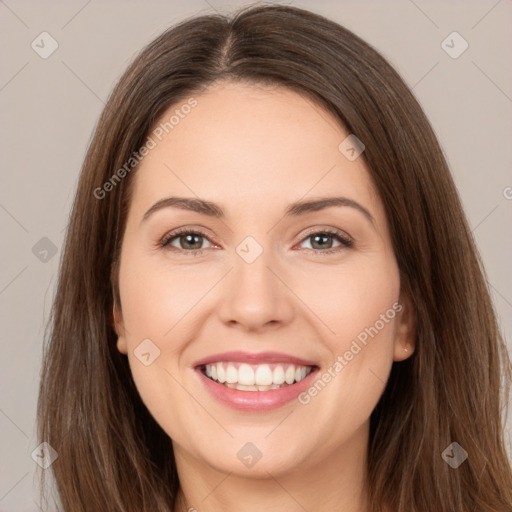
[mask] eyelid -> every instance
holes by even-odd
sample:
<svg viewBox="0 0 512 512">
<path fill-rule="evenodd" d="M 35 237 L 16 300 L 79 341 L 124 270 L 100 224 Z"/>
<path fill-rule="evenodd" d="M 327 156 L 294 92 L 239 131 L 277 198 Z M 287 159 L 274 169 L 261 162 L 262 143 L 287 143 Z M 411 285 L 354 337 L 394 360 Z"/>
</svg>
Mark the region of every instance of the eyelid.
<svg viewBox="0 0 512 512">
<path fill-rule="evenodd" d="M 198 235 L 206 239 L 213 245 L 219 245 L 212 239 L 211 235 L 207 234 L 204 228 L 185 227 L 183 228 L 178 228 L 167 233 L 159 240 L 158 245 L 160 247 L 165 248 L 168 246 L 170 241 L 182 235 L 187 234 L 191 234 Z M 190 252 L 198 252 L 206 249 L 201 249 L 193 251 L 192 250 L 186 251 L 182 249 L 174 248 L 179 251 Z"/>
<path fill-rule="evenodd" d="M 337 228 L 331 227 L 315 227 L 308 230 L 303 234 L 301 239 L 299 243 L 301 243 L 306 239 L 315 234 L 326 234 L 331 235 L 340 239 L 343 244 L 349 247 L 354 244 L 354 240 L 349 234 L 344 231 Z M 330 250 L 325 250 L 323 251 L 315 251 L 325 253 Z"/>
</svg>

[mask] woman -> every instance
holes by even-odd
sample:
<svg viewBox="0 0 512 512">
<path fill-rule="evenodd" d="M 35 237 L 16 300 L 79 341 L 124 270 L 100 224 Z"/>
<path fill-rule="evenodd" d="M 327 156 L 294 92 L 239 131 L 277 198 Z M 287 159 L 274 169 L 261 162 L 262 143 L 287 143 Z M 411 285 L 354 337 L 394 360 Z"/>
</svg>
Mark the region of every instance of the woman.
<svg viewBox="0 0 512 512">
<path fill-rule="evenodd" d="M 182 511 L 252 510 L 429 511 L 512 511 L 512 476 L 504 445 L 500 406 L 507 402 L 511 363 L 497 326 L 484 274 L 447 164 L 425 115 L 400 77 L 377 52 L 351 32 L 318 15 L 293 7 L 266 6 L 244 9 L 231 18 L 210 15 L 191 19 L 165 32 L 144 49 L 121 78 L 104 109 L 83 166 L 68 231 L 43 368 L 39 404 L 39 437 L 59 453 L 52 467 L 63 510 Z"/>
</svg>

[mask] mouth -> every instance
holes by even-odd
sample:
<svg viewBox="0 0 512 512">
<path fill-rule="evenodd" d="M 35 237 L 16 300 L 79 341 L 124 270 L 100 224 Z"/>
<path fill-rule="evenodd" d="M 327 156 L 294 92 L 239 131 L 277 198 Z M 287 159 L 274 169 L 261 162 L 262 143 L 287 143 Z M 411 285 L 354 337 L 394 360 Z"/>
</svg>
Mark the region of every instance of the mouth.
<svg viewBox="0 0 512 512">
<path fill-rule="evenodd" d="M 202 383 L 212 396 L 223 404 L 238 410 L 259 412 L 278 408 L 296 399 L 311 383 L 315 373 L 319 370 L 319 366 L 313 362 L 287 355 L 270 352 L 255 354 L 236 352 L 231 352 L 209 357 L 197 362 L 194 367 Z"/>
<path fill-rule="evenodd" d="M 255 391 L 266 392 L 291 386 L 303 380 L 314 370 L 315 366 L 299 365 L 289 363 L 279 364 L 275 363 L 253 364 L 234 362 L 220 361 L 220 362 L 204 365 L 200 367 L 201 372 L 209 379 L 228 388 L 235 389 L 240 391 L 257 392 Z"/>
</svg>

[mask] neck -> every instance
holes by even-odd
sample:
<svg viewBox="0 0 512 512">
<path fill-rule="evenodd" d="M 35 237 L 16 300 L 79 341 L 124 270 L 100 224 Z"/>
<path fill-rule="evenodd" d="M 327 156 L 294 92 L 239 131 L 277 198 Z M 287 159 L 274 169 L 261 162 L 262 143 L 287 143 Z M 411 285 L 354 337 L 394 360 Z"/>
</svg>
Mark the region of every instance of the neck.
<svg viewBox="0 0 512 512">
<path fill-rule="evenodd" d="M 180 480 L 180 489 L 178 503 L 175 512 L 227 512 L 258 512 L 262 510 L 285 512 L 303 512 L 308 509 L 317 512 L 368 512 L 368 499 L 366 486 L 368 433 L 367 423 L 343 445 L 327 452 L 327 456 L 315 463 L 307 462 L 314 457 L 307 457 L 291 470 L 270 469 L 256 478 L 251 478 L 231 472 L 222 472 L 201 460 L 194 458 L 174 443 L 175 456 Z"/>
</svg>

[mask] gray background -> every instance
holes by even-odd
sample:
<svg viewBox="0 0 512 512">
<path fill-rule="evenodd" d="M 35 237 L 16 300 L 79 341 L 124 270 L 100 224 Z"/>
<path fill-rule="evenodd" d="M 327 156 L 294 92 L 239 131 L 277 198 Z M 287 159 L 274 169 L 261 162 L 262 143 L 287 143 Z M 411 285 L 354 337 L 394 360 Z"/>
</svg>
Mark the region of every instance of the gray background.
<svg viewBox="0 0 512 512">
<path fill-rule="evenodd" d="M 197 13 L 227 12 L 247 2 L 198 1 L 84 1 L 48 2 L 0 0 L 0 39 L 4 50 L 0 73 L 1 151 L 0 225 L 2 236 L 0 275 L 1 353 L 0 430 L 1 434 L 0 511 L 39 511 L 36 487 L 33 482 L 36 466 L 30 455 L 36 447 L 35 414 L 43 331 L 53 296 L 63 235 L 81 163 L 92 131 L 111 88 L 137 51 L 173 23 Z M 512 40 L 512 0 L 492 0 L 448 2 L 418 0 L 382 1 L 293 1 L 293 5 L 308 8 L 343 24 L 381 51 L 403 76 L 421 103 L 435 129 L 452 170 L 487 271 L 503 332 L 512 348 L 512 273 L 510 269 L 512 209 L 512 115 L 512 61 L 509 57 Z M 44 30 L 58 42 L 58 49 L 44 60 L 30 46 Z M 461 41 L 449 38 L 443 49 L 442 43 L 454 30 L 460 33 L 470 46 L 456 60 L 445 52 L 448 43 L 452 53 L 462 48 Z M 509 451 L 512 422 L 509 417 L 507 433 Z"/>
</svg>

